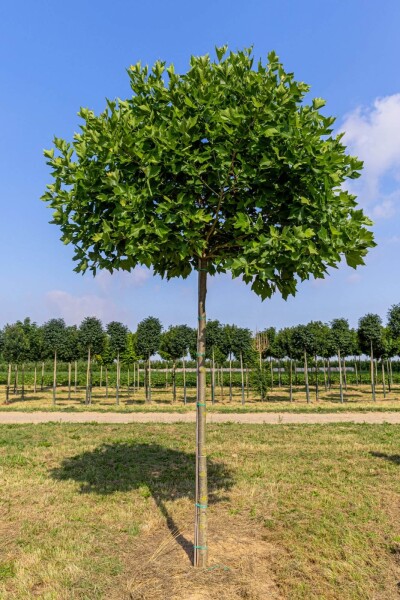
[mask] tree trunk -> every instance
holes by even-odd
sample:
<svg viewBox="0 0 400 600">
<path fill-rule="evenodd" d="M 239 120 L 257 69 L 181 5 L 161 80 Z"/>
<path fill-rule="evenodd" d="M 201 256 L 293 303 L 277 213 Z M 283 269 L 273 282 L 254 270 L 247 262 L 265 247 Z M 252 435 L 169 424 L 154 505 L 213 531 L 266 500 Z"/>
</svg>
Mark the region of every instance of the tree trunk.
<svg viewBox="0 0 400 600">
<path fill-rule="evenodd" d="M 8 368 L 7 382 L 6 393 L 6 404 L 10 403 L 9 402 L 9 398 L 11 379 L 11 372 L 12 366 L 10 362 L 8 365 Z"/>
<path fill-rule="evenodd" d="M 120 376 L 119 370 L 120 366 L 119 361 L 119 352 L 118 350 L 117 356 L 116 375 L 116 405 L 119 405 L 119 387 L 120 389 L 119 374 Z"/>
<path fill-rule="evenodd" d="M 339 375 L 340 395 L 340 402 L 343 403 L 344 403 L 343 389 L 342 370 L 342 365 L 341 360 L 340 351 L 338 348 L 338 357 Z"/>
<path fill-rule="evenodd" d="M 35 362 L 34 373 L 34 392 L 36 395 L 37 389 L 37 365 Z"/>
<path fill-rule="evenodd" d="M 384 360 L 382 357 L 381 361 L 382 375 L 382 379 L 383 391 L 384 399 L 386 399 L 386 388 L 385 375 Z"/>
<path fill-rule="evenodd" d="M 56 403 L 56 385 L 57 371 L 57 352 L 55 351 L 54 355 L 54 359 L 53 378 L 53 405 L 57 404 Z"/>
<path fill-rule="evenodd" d="M 173 395 L 173 403 L 177 402 L 176 401 L 176 360 L 173 360 L 172 373 L 172 377 Z"/>
<path fill-rule="evenodd" d="M 307 355 L 306 351 L 304 349 L 304 367 L 305 383 L 306 395 L 307 403 L 310 403 L 310 398 L 309 385 L 308 374 Z"/>
<path fill-rule="evenodd" d="M 273 391 L 274 385 L 273 367 L 272 356 L 270 356 L 270 366 L 271 384 L 271 391 Z"/>
<path fill-rule="evenodd" d="M 206 567 L 208 555 L 207 544 L 207 506 L 208 500 L 207 477 L 206 440 L 206 381 L 205 358 L 206 311 L 207 275 L 206 269 L 207 265 L 206 259 L 199 259 L 198 278 L 198 325 L 197 348 L 197 389 L 196 432 L 196 486 L 195 509 L 194 562 L 195 567 Z"/>
<path fill-rule="evenodd" d="M 68 364 L 68 401 L 72 400 L 71 399 L 71 374 L 72 366 L 70 361 Z"/>
<path fill-rule="evenodd" d="M 331 390 L 331 367 L 330 358 L 327 359 L 328 367 L 328 389 Z"/>
<path fill-rule="evenodd" d="M 44 383 L 44 370 L 45 366 L 44 361 L 42 361 L 41 376 L 41 390 L 43 393 Z"/>
<path fill-rule="evenodd" d="M 231 402 L 233 398 L 232 393 L 232 362 L 231 353 L 229 353 L 229 399 Z"/>
<path fill-rule="evenodd" d="M 75 359 L 74 364 L 74 389 L 75 395 L 77 392 L 77 362 Z"/>
<path fill-rule="evenodd" d="M 187 402 L 187 396 L 186 377 L 186 371 L 185 360 L 183 357 L 182 361 L 183 379 L 183 385 L 184 401 L 185 406 Z"/>
<path fill-rule="evenodd" d="M 370 359 L 371 383 L 372 394 L 372 398 L 374 402 L 376 401 L 375 390 L 374 370 L 374 364 L 373 351 L 372 340 L 371 343 L 371 350 Z"/>
<path fill-rule="evenodd" d="M 215 355 L 214 348 L 213 346 L 212 353 L 212 363 L 211 382 L 211 399 L 213 406 L 215 403 Z"/>
<path fill-rule="evenodd" d="M 150 357 L 149 355 L 148 364 L 148 401 L 150 404 L 152 400 L 151 387 L 151 364 Z"/>
<path fill-rule="evenodd" d="M 391 375 L 390 370 L 390 359 L 388 359 L 387 358 L 386 363 L 388 378 L 388 392 L 391 393 L 392 387 Z"/>
<path fill-rule="evenodd" d="M 14 388 L 13 392 L 15 396 L 16 395 L 18 387 L 18 366 L 16 363 L 14 370 Z"/>
<path fill-rule="evenodd" d="M 24 400 L 25 396 L 25 365 L 23 362 L 21 369 L 21 399 Z"/>
<path fill-rule="evenodd" d="M 242 352 L 240 352 L 240 360 L 241 380 L 241 402 L 243 406 L 245 403 L 245 397 L 244 378 L 243 359 Z"/>
</svg>

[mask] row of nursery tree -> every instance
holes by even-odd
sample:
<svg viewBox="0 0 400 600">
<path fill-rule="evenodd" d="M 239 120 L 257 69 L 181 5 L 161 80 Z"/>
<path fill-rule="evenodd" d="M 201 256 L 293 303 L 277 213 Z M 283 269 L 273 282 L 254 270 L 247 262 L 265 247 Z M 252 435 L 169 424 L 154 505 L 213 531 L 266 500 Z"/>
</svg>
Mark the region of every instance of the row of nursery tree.
<svg viewBox="0 0 400 600">
<path fill-rule="evenodd" d="M 43 390 L 44 372 L 44 361 L 51 359 L 54 363 L 53 372 L 53 399 L 55 403 L 58 361 L 68 363 L 68 385 L 70 390 L 73 367 L 75 371 L 75 388 L 77 376 L 77 361 L 86 360 L 86 401 L 90 404 L 91 398 L 93 364 L 99 365 L 105 372 L 105 382 L 108 387 L 108 369 L 114 364 L 116 368 L 116 397 L 118 403 L 121 380 L 121 364 L 138 368 L 132 372 L 139 379 L 139 363 L 143 362 L 146 401 L 151 401 L 151 360 L 157 353 L 163 360 L 171 361 L 173 395 L 176 399 L 176 370 L 178 365 L 185 370 L 187 358 L 196 358 L 196 330 L 186 325 L 171 326 L 164 331 L 158 318 L 149 317 L 140 322 L 136 331 L 132 332 L 121 322 L 113 321 L 105 327 L 96 317 L 86 317 L 79 326 L 67 326 L 63 319 L 52 319 L 40 326 L 28 318 L 5 326 L 0 332 L 0 358 L 8 365 L 7 400 L 9 395 L 12 365 L 21 367 L 23 395 L 24 365 L 29 362 L 35 364 L 34 388 L 39 384 Z M 385 386 L 385 368 L 389 375 L 388 384 L 392 381 L 392 358 L 400 356 L 400 303 L 389 309 L 386 327 L 378 314 L 368 314 L 360 318 L 357 329 L 352 329 L 345 318 L 335 319 L 329 324 L 318 321 L 278 330 L 272 327 L 252 334 L 250 330 L 233 325 L 224 325 L 216 320 L 208 321 L 206 327 L 206 358 L 214 375 L 211 382 L 214 397 L 215 367 L 225 365 L 240 367 L 242 388 L 244 384 L 243 369 L 251 367 L 257 372 L 256 383 L 263 398 L 273 380 L 273 363 L 278 363 L 279 378 L 283 368 L 288 374 L 291 397 L 293 380 L 292 375 L 298 362 L 302 360 L 307 397 L 309 401 L 308 373 L 310 360 L 315 368 L 327 369 L 330 379 L 330 360 L 335 359 L 339 373 L 341 400 L 343 395 L 343 378 L 346 385 L 346 358 L 370 355 L 370 382 L 374 399 L 378 359 L 381 365 L 382 381 Z M 269 358 L 270 367 L 269 381 L 264 361 Z M 41 363 L 41 374 L 37 370 L 37 363 Z M 357 363 L 353 362 L 357 380 Z"/>
</svg>

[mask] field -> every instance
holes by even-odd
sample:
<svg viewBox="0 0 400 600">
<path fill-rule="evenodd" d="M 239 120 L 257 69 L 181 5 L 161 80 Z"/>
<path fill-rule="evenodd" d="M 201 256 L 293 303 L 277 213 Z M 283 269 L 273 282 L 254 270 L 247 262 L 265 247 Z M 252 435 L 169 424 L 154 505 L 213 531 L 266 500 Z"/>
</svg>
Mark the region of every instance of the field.
<svg viewBox="0 0 400 600">
<path fill-rule="evenodd" d="M 376 402 L 372 401 L 370 385 L 348 385 L 347 391 L 344 392 L 345 402 L 341 405 L 338 385 L 334 386 L 327 392 L 320 386 L 318 402 L 315 397 L 315 390 L 311 387 L 311 402 L 307 404 L 303 385 L 294 388 L 293 402 L 289 402 L 289 392 L 287 386 L 276 387 L 268 393 L 268 400 L 261 402 L 255 391 L 250 390 L 249 395 L 245 394 L 245 403 L 243 407 L 240 387 L 232 387 L 232 399 L 230 399 L 228 387 L 224 391 L 223 397 L 219 388 L 216 392 L 215 405 L 211 404 L 211 392 L 208 388 L 208 410 L 219 412 L 255 412 L 259 411 L 274 412 L 320 412 L 400 410 L 400 386 L 396 384 L 384 399 L 382 387 L 377 387 Z M 85 404 L 85 390 L 82 386 L 75 392 L 72 388 L 69 400 L 68 388 L 64 386 L 57 387 L 56 406 L 52 405 L 52 392 L 50 388 L 34 393 L 32 386 L 25 389 L 25 396 L 22 400 L 21 393 L 10 394 L 9 403 L 5 404 L 6 395 L 4 385 L 0 389 L 0 410 L 13 410 L 32 411 L 36 410 L 111 411 L 133 412 L 140 411 L 185 412 L 195 410 L 196 393 L 194 388 L 188 388 L 186 406 L 183 401 L 183 388 L 177 388 L 177 399 L 174 404 L 171 387 L 158 387 L 153 390 L 151 404 L 146 404 L 143 388 L 134 391 L 124 386 L 120 391 L 120 403 L 116 406 L 115 388 L 109 388 L 108 398 L 106 398 L 105 388 L 93 387 L 92 402 L 89 406 Z"/>
<path fill-rule="evenodd" d="M 204 571 L 191 568 L 194 459 L 193 453 L 194 429 L 191 425 L 48 425 L 0 426 L 1 521 L 0 598 L 12 599 L 68 600 L 73 599 L 187 600 L 236 599 L 265 600 L 269 598 L 342 600 L 389 599 L 398 597 L 398 582 L 400 578 L 400 498 L 399 459 L 400 427 L 391 425 L 257 426 L 218 425 L 209 427 L 210 479 L 210 567 Z"/>
</svg>

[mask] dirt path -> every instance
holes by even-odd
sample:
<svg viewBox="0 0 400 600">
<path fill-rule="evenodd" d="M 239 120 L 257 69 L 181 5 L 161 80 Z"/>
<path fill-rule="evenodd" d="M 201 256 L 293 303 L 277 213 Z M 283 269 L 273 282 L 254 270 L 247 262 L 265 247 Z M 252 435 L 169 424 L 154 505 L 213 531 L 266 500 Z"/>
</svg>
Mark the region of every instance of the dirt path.
<svg viewBox="0 0 400 600">
<path fill-rule="evenodd" d="M 30 413 L 24 412 L 11 411 L 7 412 L 0 412 L 0 424 L 34 424 L 50 422 L 77 423 L 89 423 L 93 422 L 100 423 L 175 423 L 179 422 L 190 423 L 195 422 L 195 413 L 163 413 L 159 412 L 149 413 L 115 413 L 107 412 L 103 413 L 89 412 L 34 412 Z M 246 413 L 238 414 L 208 413 L 207 419 L 208 423 L 278 424 L 317 424 L 350 422 L 380 424 L 385 423 L 400 424 L 400 412 L 378 412 L 356 413 L 348 412 L 344 413 L 327 413 L 323 414 L 313 413 Z"/>
</svg>

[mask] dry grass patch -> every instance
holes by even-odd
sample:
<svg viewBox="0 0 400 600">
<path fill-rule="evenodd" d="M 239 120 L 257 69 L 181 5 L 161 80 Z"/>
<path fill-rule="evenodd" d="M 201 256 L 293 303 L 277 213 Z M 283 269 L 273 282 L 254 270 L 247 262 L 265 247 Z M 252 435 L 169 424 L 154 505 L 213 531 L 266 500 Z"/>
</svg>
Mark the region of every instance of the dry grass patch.
<svg viewBox="0 0 400 600">
<path fill-rule="evenodd" d="M 260 401 L 258 396 L 254 391 L 245 397 L 245 406 L 241 402 L 241 388 L 233 388 L 233 398 L 229 400 L 229 390 L 225 389 L 224 396 L 221 396 L 220 389 L 216 389 L 216 404 L 211 404 L 211 390 L 207 389 L 208 399 L 208 410 L 218 412 L 329 412 L 352 411 L 400 411 L 400 389 L 396 386 L 384 398 L 382 389 L 377 387 L 376 401 L 372 402 L 370 385 L 354 386 L 349 385 L 345 395 L 345 402 L 341 405 L 339 390 L 337 386 L 326 392 L 320 386 L 318 402 L 315 397 L 315 391 L 311 388 L 311 403 L 307 403 L 303 385 L 294 388 L 293 402 L 289 402 L 289 391 L 287 387 L 275 387 L 269 393 L 267 401 Z M 52 402 L 52 390 L 48 389 L 42 392 L 33 393 L 33 389 L 27 388 L 23 401 L 20 393 L 15 395 L 11 394 L 9 403 L 5 404 L 5 387 L 0 387 L 0 411 L 14 410 L 29 411 L 46 410 L 116 412 L 186 412 L 195 410 L 196 394 L 194 388 L 189 388 L 187 396 L 187 404 L 183 404 L 183 389 L 177 388 L 177 400 L 174 404 L 171 388 L 157 388 L 153 390 L 152 404 L 146 404 L 143 389 L 134 392 L 121 389 L 119 406 L 115 401 L 114 391 L 110 390 L 109 397 L 106 399 L 104 388 L 93 388 L 92 404 L 85 405 L 85 391 L 82 387 L 75 393 L 72 389 L 70 400 L 67 387 L 57 388 L 56 407 Z"/>
<path fill-rule="evenodd" d="M 208 437 L 210 460 L 210 568 L 196 571 L 191 566 L 194 466 L 192 425 L 93 425 L 49 424 L 39 425 L 0 426 L 0 509 L 3 517 L 0 529 L 0 599 L 171 600 L 245 599 L 332 600 L 385 600 L 398 597 L 400 532 L 400 425 L 360 425 L 258 426 L 226 425 L 210 426 Z"/>
</svg>

